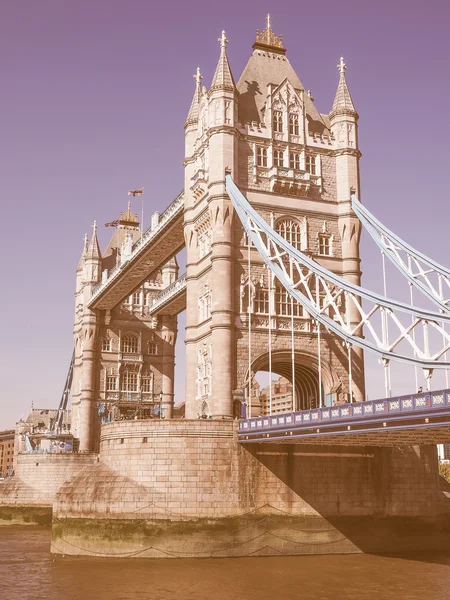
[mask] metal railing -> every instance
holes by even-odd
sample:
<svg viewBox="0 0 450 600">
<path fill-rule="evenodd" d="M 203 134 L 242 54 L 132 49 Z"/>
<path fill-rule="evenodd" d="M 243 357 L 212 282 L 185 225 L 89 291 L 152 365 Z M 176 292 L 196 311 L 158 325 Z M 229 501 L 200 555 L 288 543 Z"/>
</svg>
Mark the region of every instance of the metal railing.
<svg viewBox="0 0 450 600">
<path fill-rule="evenodd" d="M 184 206 L 184 191 L 183 190 L 165 210 L 159 217 L 157 225 L 153 228 L 149 227 L 137 241 L 133 244 L 130 255 L 122 262 L 116 264 L 113 268 L 108 271 L 107 276 L 94 286 L 90 303 L 95 299 L 104 288 L 108 286 L 121 270 L 123 266 L 131 261 L 147 246 L 149 242 L 171 222 L 174 217 L 178 217 Z"/>
<path fill-rule="evenodd" d="M 337 424 L 343 421 L 358 421 L 366 419 L 386 417 L 388 415 L 422 412 L 432 409 L 445 409 L 450 410 L 450 388 L 438 391 L 406 395 L 393 398 L 370 401 L 350 403 L 328 407 L 292 412 L 276 415 L 263 416 L 242 420 L 239 425 L 239 434 L 250 433 L 259 433 L 263 431 L 283 430 L 287 428 L 308 427 L 322 425 L 333 422 Z"/>
<path fill-rule="evenodd" d="M 156 309 L 165 303 L 170 297 L 175 296 L 185 289 L 186 289 L 186 272 L 184 274 L 160 292 L 153 298 L 151 306 L 149 308 L 149 313 L 153 313 Z"/>
</svg>

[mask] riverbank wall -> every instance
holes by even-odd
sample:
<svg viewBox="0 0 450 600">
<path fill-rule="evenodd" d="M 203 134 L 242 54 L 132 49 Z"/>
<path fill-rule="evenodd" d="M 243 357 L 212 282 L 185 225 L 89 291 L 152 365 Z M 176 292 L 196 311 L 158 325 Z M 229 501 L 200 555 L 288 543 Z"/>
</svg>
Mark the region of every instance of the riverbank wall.
<svg viewBox="0 0 450 600">
<path fill-rule="evenodd" d="M 86 466 L 59 488 L 53 507 L 52 552 L 56 554 L 108 556 L 163 557 L 204 557 L 313 554 L 368 552 L 397 552 L 447 547 L 450 542 L 450 492 L 441 488 L 435 447 L 338 447 L 295 444 L 261 444 L 244 447 L 237 443 L 237 423 L 232 421 L 198 420 L 161 421 L 160 420 L 115 422 L 102 426 L 99 462 Z"/>
</svg>

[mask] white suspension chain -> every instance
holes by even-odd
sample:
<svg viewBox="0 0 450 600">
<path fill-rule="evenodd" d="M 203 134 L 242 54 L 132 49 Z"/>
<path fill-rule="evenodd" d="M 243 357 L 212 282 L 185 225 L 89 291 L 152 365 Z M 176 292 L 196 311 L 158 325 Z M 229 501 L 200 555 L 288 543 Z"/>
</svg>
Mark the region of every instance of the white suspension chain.
<svg viewBox="0 0 450 600">
<path fill-rule="evenodd" d="M 247 233 L 248 258 L 248 327 L 248 389 L 247 412 L 248 410 L 247 418 L 252 418 L 252 366 L 251 337 L 251 267 L 251 238 Z"/>
<path fill-rule="evenodd" d="M 269 332 L 268 330 L 269 338 L 269 395 L 269 414 L 272 415 L 272 310 L 273 306 L 272 291 L 272 271 L 269 269 L 267 269 L 268 273 L 268 283 L 269 305 Z"/>
<path fill-rule="evenodd" d="M 292 373 L 292 409 L 294 413 L 296 409 L 295 384 L 295 356 L 294 333 L 294 300 L 291 295 L 291 351 Z M 290 275 L 293 282 L 293 269 L 292 260 L 290 260 Z"/>
</svg>

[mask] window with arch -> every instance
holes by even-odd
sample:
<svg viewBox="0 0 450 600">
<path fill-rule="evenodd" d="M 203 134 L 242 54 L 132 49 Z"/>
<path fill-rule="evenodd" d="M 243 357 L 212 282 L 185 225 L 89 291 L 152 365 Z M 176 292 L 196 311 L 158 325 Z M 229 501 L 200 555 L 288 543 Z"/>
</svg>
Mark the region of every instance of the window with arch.
<svg viewBox="0 0 450 600">
<path fill-rule="evenodd" d="M 158 346 L 157 342 L 153 341 L 149 341 L 148 344 L 148 354 L 151 355 L 158 355 Z"/>
<path fill-rule="evenodd" d="M 150 372 L 147 368 L 143 373 L 141 379 L 141 391 L 145 393 L 151 393 L 153 390 L 153 379 L 151 371 Z"/>
<path fill-rule="evenodd" d="M 267 288 L 258 287 L 256 291 L 255 298 L 255 313 L 260 314 L 269 314 L 269 293 Z"/>
<path fill-rule="evenodd" d="M 122 374 L 121 391 L 130 392 L 136 392 L 138 388 L 138 376 L 137 372 L 130 367 L 126 367 Z"/>
<path fill-rule="evenodd" d="M 290 169 L 299 170 L 300 168 L 300 154 L 291 152 L 290 155 L 289 166 L 290 164 Z"/>
<path fill-rule="evenodd" d="M 331 256 L 331 236 L 327 234 L 320 234 L 319 237 L 319 254 L 323 256 Z"/>
<path fill-rule="evenodd" d="M 256 154 L 257 154 L 256 158 L 257 164 L 258 166 L 267 167 L 267 148 L 261 147 L 263 146 L 259 146 L 258 145 Z"/>
<path fill-rule="evenodd" d="M 141 303 L 141 292 L 142 291 L 138 290 L 134 292 L 132 296 L 132 301 L 133 305 L 140 305 Z"/>
<path fill-rule="evenodd" d="M 278 221 L 276 225 L 276 232 L 295 248 L 301 251 L 301 225 L 299 222 L 289 219 L 283 219 Z"/>
<path fill-rule="evenodd" d="M 317 174 L 316 173 L 316 164 L 315 157 L 311 155 L 307 155 L 306 158 L 306 171 L 313 175 Z"/>
<path fill-rule="evenodd" d="M 274 150 L 273 153 L 273 165 L 276 167 L 283 167 L 284 165 L 284 154 L 282 150 Z"/>
<path fill-rule="evenodd" d="M 283 129 L 283 115 L 282 111 L 277 110 L 273 110 L 273 131 L 276 133 L 282 133 Z"/>
<path fill-rule="evenodd" d="M 294 317 L 299 317 L 303 316 L 303 309 L 301 305 L 294 300 L 292 302 L 287 290 L 283 287 L 279 286 L 276 290 L 276 311 L 277 315 L 282 316 L 289 316 L 294 315 Z"/>
<path fill-rule="evenodd" d="M 290 113 L 289 116 L 289 133 L 292 135 L 299 135 L 299 115 L 296 113 Z"/>
<path fill-rule="evenodd" d="M 138 353 L 139 343 L 138 336 L 134 334 L 129 333 L 123 335 L 121 342 L 121 351 L 125 353 Z"/>
</svg>

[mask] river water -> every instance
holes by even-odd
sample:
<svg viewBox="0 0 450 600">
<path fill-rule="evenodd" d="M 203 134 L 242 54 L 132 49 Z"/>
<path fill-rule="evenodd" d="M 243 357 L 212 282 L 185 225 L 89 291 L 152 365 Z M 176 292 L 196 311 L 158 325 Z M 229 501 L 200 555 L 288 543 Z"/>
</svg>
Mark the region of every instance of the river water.
<svg viewBox="0 0 450 600">
<path fill-rule="evenodd" d="M 49 553 L 50 541 L 50 530 L 46 528 L 4 526 L 0 528 L 0 600 L 246 600 L 354 600 L 445 600 L 450 599 L 450 551 L 433 555 L 378 556 L 374 555 L 348 555 L 214 559 L 176 559 L 172 560 L 59 558 L 53 561 Z"/>
</svg>

